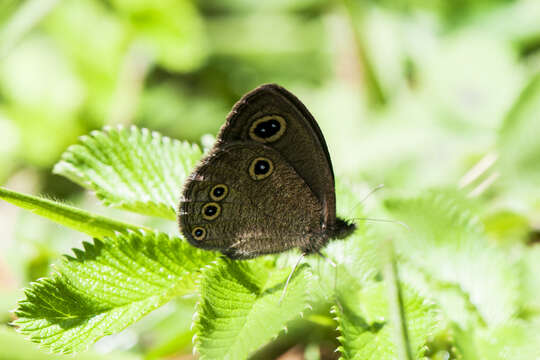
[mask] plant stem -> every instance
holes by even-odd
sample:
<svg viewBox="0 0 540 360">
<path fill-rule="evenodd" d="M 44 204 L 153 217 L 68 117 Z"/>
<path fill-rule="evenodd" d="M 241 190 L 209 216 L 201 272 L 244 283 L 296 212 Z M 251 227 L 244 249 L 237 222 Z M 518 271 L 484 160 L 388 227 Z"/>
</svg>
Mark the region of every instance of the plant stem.
<svg viewBox="0 0 540 360">
<path fill-rule="evenodd" d="M 387 100 L 380 83 L 377 77 L 376 72 L 370 59 L 368 53 L 365 39 L 360 30 L 359 25 L 363 24 L 363 9 L 360 9 L 358 4 L 353 0 L 341 0 L 348 17 L 353 34 L 358 58 L 364 78 L 364 82 L 368 103 L 373 107 L 384 106 L 387 102 Z"/>
<path fill-rule="evenodd" d="M 143 88 L 145 79 L 152 67 L 154 60 L 147 49 L 141 44 L 134 43 L 130 47 L 124 59 L 117 83 L 116 89 L 107 121 L 108 125 L 122 124 L 127 125 L 133 123 L 134 118 Z"/>
<path fill-rule="evenodd" d="M 51 11 L 52 11 L 59 2 L 59 0 L 32 0 L 24 3 L 6 23 L 0 32 L 0 59 L 4 58 L 17 43 L 28 33 Z"/>
<path fill-rule="evenodd" d="M 412 352 L 410 346 L 402 293 L 399 281 L 399 277 L 397 265 L 394 252 L 393 242 L 389 238 L 384 245 L 385 255 L 386 260 L 383 271 L 384 278 L 385 278 L 388 290 L 388 301 L 390 313 L 393 323 L 395 343 L 397 347 L 398 359 L 413 360 Z"/>
<path fill-rule="evenodd" d="M 93 237 L 99 237 L 112 236 L 117 232 L 124 232 L 131 230 L 137 231 L 142 229 L 148 231 L 152 231 L 151 229 L 126 223 L 88 212 L 71 206 L 47 199 L 24 194 L 4 188 L 0 187 L 0 198 L 17 206 L 27 210 L 65 226 L 89 235 Z"/>
</svg>

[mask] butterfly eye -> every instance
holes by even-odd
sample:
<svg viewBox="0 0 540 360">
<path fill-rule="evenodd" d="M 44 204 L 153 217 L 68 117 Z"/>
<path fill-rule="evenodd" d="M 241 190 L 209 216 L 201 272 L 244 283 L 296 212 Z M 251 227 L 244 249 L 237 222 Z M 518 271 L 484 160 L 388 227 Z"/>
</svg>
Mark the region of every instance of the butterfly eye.
<svg viewBox="0 0 540 360">
<path fill-rule="evenodd" d="M 199 241 L 203 240 L 206 236 L 206 230 L 202 227 L 198 226 L 194 228 L 193 228 L 191 233 L 194 239 L 198 241 Z"/>
<path fill-rule="evenodd" d="M 213 187 L 210 191 L 210 198 L 215 201 L 219 201 L 224 199 L 228 194 L 228 188 L 226 185 L 222 184 L 218 184 Z"/>
<path fill-rule="evenodd" d="M 252 161 L 249 168 L 249 173 L 253 180 L 261 180 L 271 175 L 273 171 L 273 164 L 271 160 L 267 158 L 262 157 L 258 157 L 253 160 Z"/>
<path fill-rule="evenodd" d="M 276 115 L 268 115 L 260 118 L 254 121 L 251 126 L 249 131 L 249 135 L 253 140 L 264 143 L 274 142 L 281 138 L 284 133 L 286 129 L 286 122 L 284 118 L 280 116 Z"/>
<path fill-rule="evenodd" d="M 204 219 L 209 220 L 213 220 L 219 216 L 221 212 L 221 207 L 218 203 L 212 202 L 210 202 L 205 204 L 202 208 L 202 215 Z"/>
</svg>

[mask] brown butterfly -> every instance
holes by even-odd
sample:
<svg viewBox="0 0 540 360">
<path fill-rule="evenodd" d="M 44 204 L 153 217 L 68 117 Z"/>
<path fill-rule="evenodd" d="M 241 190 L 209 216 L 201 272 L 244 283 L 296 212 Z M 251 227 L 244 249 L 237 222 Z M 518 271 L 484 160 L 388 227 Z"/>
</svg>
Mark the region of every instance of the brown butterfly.
<svg viewBox="0 0 540 360">
<path fill-rule="evenodd" d="M 329 240 L 345 238 L 355 230 L 355 225 L 336 217 L 335 183 L 332 166 L 326 143 L 319 127 L 313 117 L 299 99 L 283 88 L 275 84 L 267 84 L 259 87 L 244 96 L 235 104 L 208 155 L 197 166 L 185 183 L 179 206 L 179 226 L 184 236 L 192 245 L 202 249 L 217 250 L 233 259 L 245 259 L 298 248 L 305 254 L 319 253 Z"/>
</svg>

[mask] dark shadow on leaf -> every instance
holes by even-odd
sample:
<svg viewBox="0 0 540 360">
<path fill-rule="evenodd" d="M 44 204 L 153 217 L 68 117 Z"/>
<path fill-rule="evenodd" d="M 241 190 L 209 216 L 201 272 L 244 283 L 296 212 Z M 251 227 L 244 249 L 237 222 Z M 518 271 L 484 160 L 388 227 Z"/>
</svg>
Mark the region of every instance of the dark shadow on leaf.
<svg viewBox="0 0 540 360">
<path fill-rule="evenodd" d="M 374 322 L 371 324 L 367 323 L 364 318 L 360 316 L 352 309 L 346 303 L 343 299 L 338 298 L 337 300 L 340 311 L 343 317 L 348 319 L 354 326 L 361 327 L 365 331 L 373 333 L 378 333 L 382 329 L 383 329 L 387 322 Z"/>
<path fill-rule="evenodd" d="M 287 277 L 290 275 L 287 275 L 283 281 L 279 283 L 272 287 L 268 288 L 263 291 L 261 295 L 263 296 L 268 294 L 272 294 L 276 292 L 282 292 L 284 287 L 286 283 Z M 291 277 L 287 291 L 289 291 L 290 290 L 290 286 L 298 276 L 303 273 L 303 269 L 308 266 L 307 264 L 303 264 L 299 266 L 298 266 Z"/>
</svg>

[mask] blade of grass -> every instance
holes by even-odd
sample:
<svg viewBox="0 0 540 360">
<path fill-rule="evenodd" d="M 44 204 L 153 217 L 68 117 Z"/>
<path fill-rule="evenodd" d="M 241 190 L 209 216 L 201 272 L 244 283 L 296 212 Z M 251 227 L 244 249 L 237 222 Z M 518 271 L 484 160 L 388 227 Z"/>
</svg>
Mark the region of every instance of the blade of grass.
<svg viewBox="0 0 540 360">
<path fill-rule="evenodd" d="M 399 359 L 408 360 L 413 360 L 412 350 L 410 344 L 408 331 L 406 323 L 403 296 L 400 285 L 398 271 L 392 240 L 388 239 L 384 244 L 385 260 L 385 264 L 383 270 L 383 275 L 386 281 L 388 292 L 388 300 L 391 319 L 394 321 L 394 342 L 397 348 L 399 356 Z"/>
<path fill-rule="evenodd" d="M 47 199 L 17 192 L 0 187 L 0 199 L 4 200 L 19 207 L 30 211 L 38 215 L 49 219 L 60 224 L 91 236 L 101 238 L 105 236 L 113 236 L 117 232 L 125 232 L 128 230 L 138 230 L 143 229 L 151 232 L 151 229 L 126 223 L 88 212 L 75 207 Z"/>
<path fill-rule="evenodd" d="M 358 58 L 364 78 L 364 84 L 367 96 L 368 103 L 374 108 L 383 106 L 388 102 L 378 78 L 372 62 L 369 56 L 366 41 L 359 27 L 363 22 L 363 11 L 360 7 L 361 2 L 356 2 L 352 0 L 340 0 L 343 6 L 347 15 L 353 34 Z"/>
<path fill-rule="evenodd" d="M 30 1 L 24 2 L 11 18 L 7 22 L 0 32 L 0 59 L 4 58 L 14 46 L 42 20 L 49 12 L 53 10 L 56 5 L 59 4 L 59 0 L 34 0 Z"/>
</svg>

